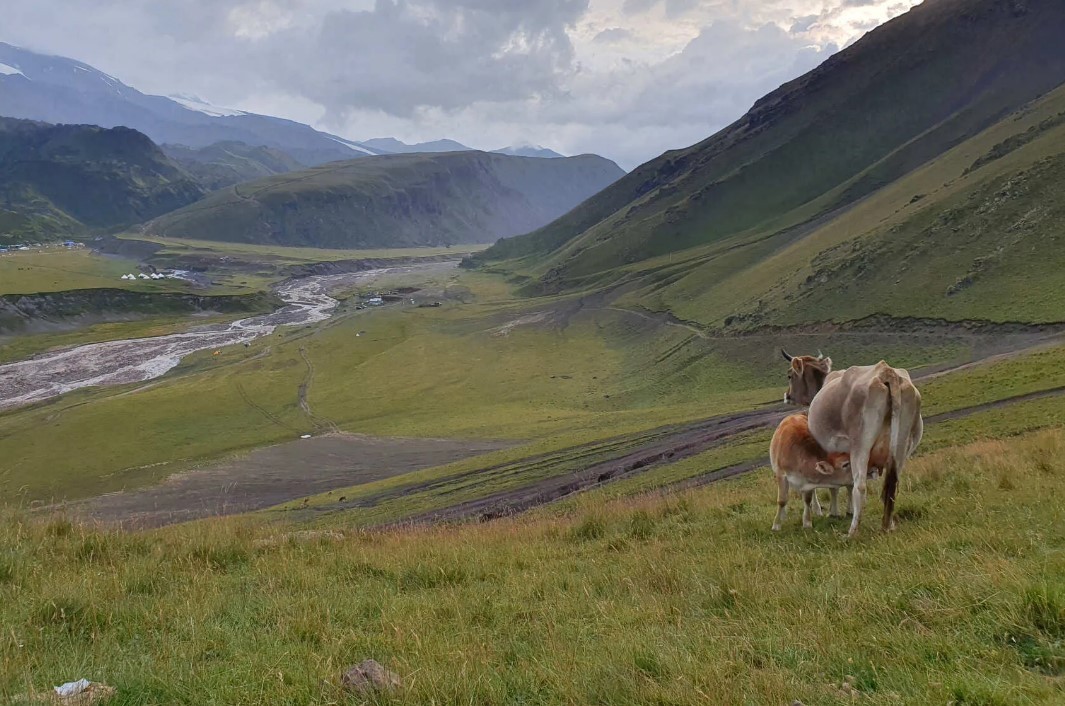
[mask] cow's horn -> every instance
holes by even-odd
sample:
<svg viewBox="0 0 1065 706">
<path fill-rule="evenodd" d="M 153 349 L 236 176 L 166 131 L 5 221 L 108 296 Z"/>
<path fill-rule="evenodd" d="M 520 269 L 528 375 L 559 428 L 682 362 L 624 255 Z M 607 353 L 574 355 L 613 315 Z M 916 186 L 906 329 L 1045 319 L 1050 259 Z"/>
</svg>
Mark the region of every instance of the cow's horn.
<svg viewBox="0 0 1065 706">
<path fill-rule="evenodd" d="M 790 363 L 792 361 L 793 357 L 794 356 L 789 355 L 782 347 L 781 352 L 785 360 Z"/>
<path fill-rule="evenodd" d="M 824 354 L 820 351 L 822 350 L 818 349 L 818 360 L 820 360 L 824 359 Z"/>
</svg>

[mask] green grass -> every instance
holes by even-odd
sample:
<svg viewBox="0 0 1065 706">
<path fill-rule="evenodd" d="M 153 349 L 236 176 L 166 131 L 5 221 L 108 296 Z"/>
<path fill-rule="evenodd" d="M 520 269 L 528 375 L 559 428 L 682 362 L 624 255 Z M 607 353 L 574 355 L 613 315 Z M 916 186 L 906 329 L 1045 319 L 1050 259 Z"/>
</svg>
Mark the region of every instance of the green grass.
<svg viewBox="0 0 1065 706">
<path fill-rule="evenodd" d="M 445 255 L 458 255 L 477 252 L 487 248 L 488 244 L 460 244 L 449 247 L 386 248 L 382 249 L 339 249 L 277 246 L 152 236 L 153 235 L 139 234 L 121 234 L 123 239 L 144 241 L 164 245 L 163 253 L 174 255 L 200 255 L 233 256 L 265 262 L 280 262 L 293 264 L 323 262 L 351 259 L 383 259 Z"/>
<path fill-rule="evenodd" d="M 858 541 L 843 541 L 844 523 L 818 517 L 813 531 L 803 532 L 794 511 L 781 534 L 769 532 L 775 498 L 767 478 L 758 475 L 678 496 L 611 501 L 593 497 L 559 517 L 532 517 L 477 526 L 349 535 L 286 535 L 284 529 L 241 520 L 205 522 L 143 534 L 114 533 L 8 514 L 0 524 L 0 621 L 0 694 L 8 698 L 82 676 L 115 685 L 119 704 L 350 703 L 332 687 L 346 666 L 372 656 L 403 676 L 405 687 L 380 703 L 673 703 L 853 703 L 839 687 L 852 682 L 863 704 L 1059 703 L 1063 692 L 1065 609 L 1064 510 L 1053 499 L 1065 491 L 1065 433 L 1054 431 L 1020 439 L 945 450 L 913 461 L 902 480 L 897 533 L 878 533 L 875 500 Z"/>
<path fill-rule="evenodd" d="M 82 249 L 49 248 L 41 251 L 12 252 L 0 256 L 0 294 L 22 294 L 96 288 L 117 288 L 143 291 L 174 290 L 176 282 L 168 279 L 163 285 L 158 281 L 131 281 L 119 279 L 124 274 L 137 272 L 136 263 L 130 260 L 112 257 L 104 257 Z"/>
<path fill-rule="evenodd" d="M 1057 346 L 1022 355 L 1008 357 L 934 379 L 922 384 L 923 406 L 926 414 L 933 414 L 1001 399 L 1065 386 L 1065 347 Z"/>
<path fill-rule="evenodd" d="M 344 431 L 386 436 L 504 439 L 518 443 L 506 460 L 745 409 L 779 399 L 783 377 L 776 346 L 784 341 L 769 338 L 703 339 L 686 328 L 654 322 L 630 313 L 563 298 L 534 301 L 516 300 L 501 279 L 479 273 L 451 272 L 419 277 L 422 284 L 446 302 L 441 308 L 394 307 L 357 312 L 349 300 L 331 320 L 311 327 L 285 328 L 247 348 L 231 346 L 215 357 L 209 351 L 192 356 L 165 378 L 141 385 L 78 391 L 50 403 L 0 414 L 0 486 L 6 503 L 77 498 L 153 483 L 170 474 L 260 446 L 294 439 L 326 420 Z M 897 364 L 916 365 L 965 357 L 966 345 L 946 336 L 936 343 L 827 334 L 822 338 L 802 338 L 800 344 L 827 349 L 842 366 L 884 355 Z M 572 470 L 564 462 L 547 467 L 504 472 L 433 493 L 397 498 L 365 512 L 359 523 L 385 521 L 466 498 Z M 1031 390 L 1022 376 L 982 394 L 977 369 L 970 383 L 933 382 L 925 397 L 930 413 Z M 308 401 L 316 419 L 310 419 L 298 405 L 298 391 L 309 375 L 304 355 L 315 371 Z M 349 498 L 414 480 L 407 478 L 351 490 Z M 1061 353 L 1048 353 L 1032 361 L 1033 370 L 1052 369 Z M 389 275 L 368 286 L 382 287 L 417 281 Z M 38 342 L 42 347 L 76 339 L 50 336 Z M 444 478 L 460 465 L 430 471 Z M 93 330 L 93 335 L 111 337 L 119 329 Z M 531 315 L 543 315 L 538 321 L 511 326 Z M 78 445 L 51 443 L 55 439 L 79 439 Z M 138 425 L 116 424 L 116 420 L 139 419 Z M 1035 372 L 1032 381 L 1056 378 Z"/>
</svg>

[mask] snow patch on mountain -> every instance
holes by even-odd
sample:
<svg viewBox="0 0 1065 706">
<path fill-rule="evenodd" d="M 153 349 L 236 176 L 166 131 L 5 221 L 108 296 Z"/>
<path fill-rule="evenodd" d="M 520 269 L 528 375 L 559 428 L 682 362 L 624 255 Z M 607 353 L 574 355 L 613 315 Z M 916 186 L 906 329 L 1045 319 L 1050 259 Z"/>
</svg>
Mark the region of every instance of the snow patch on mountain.
<svg viewBox="0 0 1065 706">
<path fill-rule="evenodd" d="M 15 67 L 4 63 L 0 63 L 0 75 L 21 75 L 25 78 L 25 74 L 22 71 Z"/>
<path fill-rule="evenodd" d="M 215 106 L 195 96 L 187 94 L 172 94 L 167 97 L 188 109 L 197 112 L 213 117 L 224 117 L 246 115 L 244 111 L 234 109 Z"/>
<path fill-rule="evenodd" d="M 341 144 L 357 152 L 371 156 L 378 156 L 379 153 L 366 148 L 358 143 L 334 136 L 328 135 L 329 139 Z"/>
</svg>

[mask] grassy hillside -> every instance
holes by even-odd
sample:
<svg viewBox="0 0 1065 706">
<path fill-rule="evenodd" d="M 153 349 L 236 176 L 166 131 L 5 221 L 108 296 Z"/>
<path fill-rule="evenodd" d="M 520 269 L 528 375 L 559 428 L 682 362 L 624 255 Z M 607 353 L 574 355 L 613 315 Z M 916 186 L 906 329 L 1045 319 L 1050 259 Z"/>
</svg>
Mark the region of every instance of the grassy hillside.
<svg viewBox="0 0 1065 706">
<path fill-rule="evenodd" d="M 363 703 L 337 690 L 343 668 L 372 656 L 400 674 L 405 686 L 373 703 L 698 704 L 711 703 L 806 704 L 1060 704 L 1065 608 L 1061 494 L 1063 434 L 1057 431 L 1007 442 L 986 442 L 935 453 L 911 464 L 902 480 L 899 531 L 842 543 L 843 522 L 817 518 L 814 531 L 802 532 L 794 513 L 780 535 L 768 531 L 774 509 L 771 484 L 765 474 L 677 496 L 618 501 L 591 499 L 556 514 L 466 527 L 374 533 L 299 533 L 247 521 L 207 522 L 145 534 L 116 533 L 7 514 L 0 524 L 0 615 L 6 630 L 0 638 L 0 697 L 19 704 L 18 696 L 83 676 L 118 687 L 118 704 Z"/>
<path fill-rule="evenodd" d="M 500 237 L 525 232 L 553 220 L 624 174 L 613 162 L 591 155 L 555 160 L 515 157 L 477 152 L 397 155 L 338 162 L 217 191 L 196 203 L 146 224 L 148 235 L 278 245 L 344 248 L 430 246 L 493 241 Z"/>
<path fill-rule="evenodd" d="M 819 321 L 852 321 L 875 315 L 971 320 L 1056 322 L 1062 320 L 1062 253 L 1060 241 L 1065 215 L 1058 195 L 1065 186 L 1065 87 L 1056 90 L 841 213 L 799 230 L 747 232 L 720 244 L 642 263 L 628 270 L 645 281 L 622 299 L 712 325 L 748 328 Z"/>
<path fill-rule="evenodd" d="M 32 241 L 83 234 L 88 230 L 127 225 L 151 218 L 194 201 L 205 193 L 195 180 L 175 165 L 143 134 L 126 128 L 105 129 L 86 125 L 52 125 L 0 117 L 0 243 Z"/>
<path fill-rule="evenodd" d="M 121 280 L 121 275 L 136 271 L 136 261 L 115 257 L 107 258 L 97 255 L 86 249 L 67 250 L 56 247 L 34 251 L 12 252 L 0 256 L 0 295 L 51 292 L 75 289 L 102 288 L 114 288 L 147 289 L 159 283 L 153 281 L 133 280 Z"/>
<path fill-rule="evenodd" d="M 764 257 L 798 233 L 787 228 L 815 227 L 825 218 L 896 181 L 1065 82 L 1065 50 L 1058 38 L 1065 27 L 1065 6 L 1049 0 L 942 0 L 926 2 L 874 31 L 812 72 L 765 96 L 738 122 L 696 146 L 666 154 L 644 165 L 563 218 L 534 233 L 499 243 L 477 260 L 483 262 L 506 261 L 496 267 L 534 279 L 536 290 L 570 289 L 591 282 L 617 279 L 631 264 L 700 247 L 719 246 L 716 272 L 726 272 L 737 262 L 727 248 L 742 242 L 749 246 L 739 263 Z"/>
<path fill-rule="evenodd" d="M 239 183 L 294 171 L 306 166 L 281 150 L 259 145 L 254 146 L 239 142 L 228 141 L 216 143 L 198 150 L 180 145 L 163 145 L 162 149 L 168 156 L 196 178 L 207 190 L 215 190 Z"/>
</svg>

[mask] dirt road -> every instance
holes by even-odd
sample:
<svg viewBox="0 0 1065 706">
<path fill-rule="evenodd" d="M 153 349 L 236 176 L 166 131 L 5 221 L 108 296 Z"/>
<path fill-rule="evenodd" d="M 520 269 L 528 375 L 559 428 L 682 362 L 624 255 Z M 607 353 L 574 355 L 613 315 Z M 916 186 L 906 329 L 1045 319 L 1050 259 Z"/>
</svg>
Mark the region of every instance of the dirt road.
<svg viewBox="0 0 1065 706">
<path fill-rule="evenodd" d="M 244 456 L 197 470 L 176 474 L 160 484 L 136 490 L 113 493 L 83 501 L 50 508 L 68 510 L 78 516 L 132 528 L 148 528 L 212 516 L 229 515 L 261 509 L 310 495 L 374 481 L 422 469 L 446 464 L 479 454 L 504 448 L 509 444 L 489 441 L 384 438 L 350 434 L 331 434 L 258 449 Z"/>
</svg>

